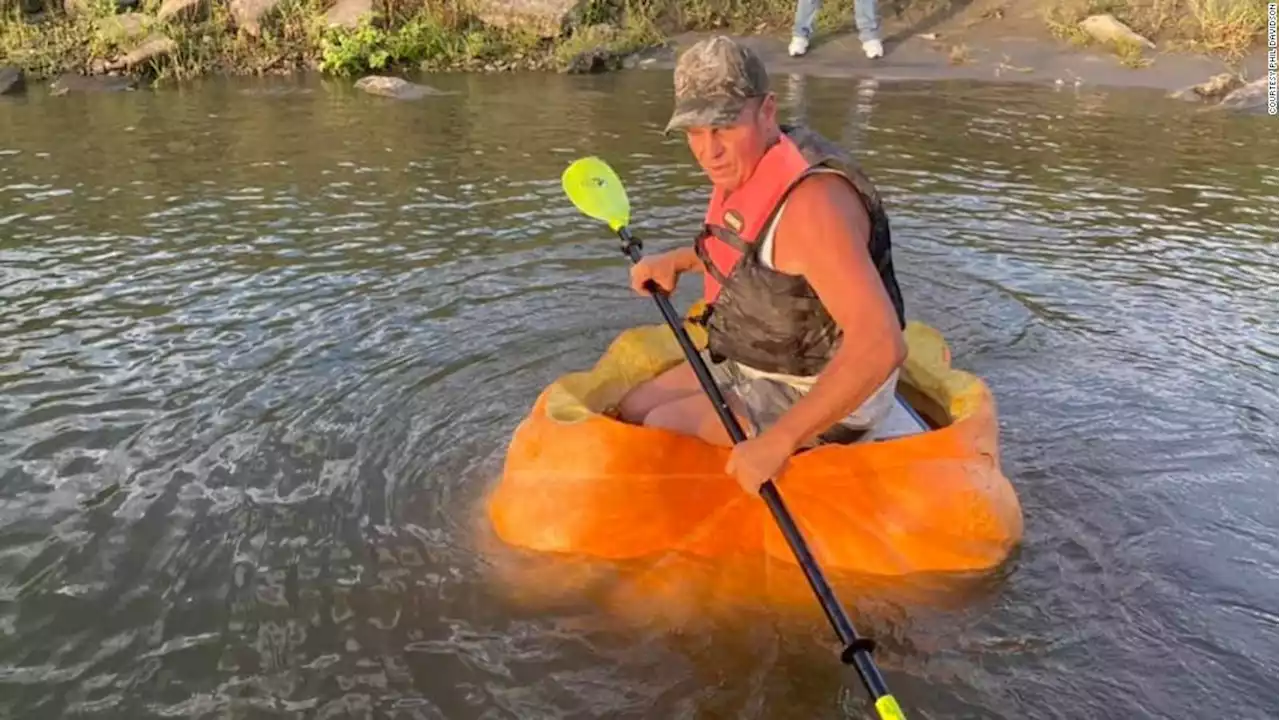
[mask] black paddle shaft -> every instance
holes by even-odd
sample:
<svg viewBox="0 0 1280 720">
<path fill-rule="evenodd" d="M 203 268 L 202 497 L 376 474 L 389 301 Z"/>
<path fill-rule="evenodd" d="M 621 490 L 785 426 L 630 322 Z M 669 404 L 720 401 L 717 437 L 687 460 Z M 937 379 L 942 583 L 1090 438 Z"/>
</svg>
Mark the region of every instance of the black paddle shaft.
<svg viewBox="0 0 1280 720">
<path fill-rule="evenodd" d="M 860 637 L 835 596 L 784 503 L 771 479 L 762 484 L 760 492 L 798 561 L 812 590 L 817 596 L 828 619 L 844 647 L 840 657 L 843 663 L 853 665 L 871 696 L 877 700 L 888 693 L 887 687 L 869 653 L 875 648 L 872 640 Z M 702 387 L 709 397 L 728 433 L 735 444 L 746 441 L 746 435 L 730 410 L 724 397 L 683 326 L 683 321 L 673 308 L 665 292 L 650 279 L 645 284 L 682 348 Z M 622 251 L 635 263 L 640 263 L 642 244 L 624 227 L 617 233 L 623 242 Z"/>
</svg>

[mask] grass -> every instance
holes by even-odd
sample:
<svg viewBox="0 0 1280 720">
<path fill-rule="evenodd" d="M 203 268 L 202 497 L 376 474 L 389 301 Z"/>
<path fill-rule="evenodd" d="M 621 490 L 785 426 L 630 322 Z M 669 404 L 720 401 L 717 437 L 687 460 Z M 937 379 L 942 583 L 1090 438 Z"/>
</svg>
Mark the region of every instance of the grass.
<svg viewBox="0 0 1280 720">
<path fill-rule="evenodd" d="M 565 34 L 547 39 L 526 31 L 497 29 L 480 22 L 466 0 L 375 0 L 373 17 L 352 29 L 327 28 L 324 17 L 329 0 L 284 0 L 263 22 L 258 36 L 237 30 L 225 0 L 211 0 L 208 15 L 194 21 L 152 22 L 139 37 L 122 36 L 111 0 L 75 0 L 84 10 L 71 15 L 62 10 L 63 0 L 0 0 L 0 57 L 39 78 L 63 72 L 101 72 L 106 62 L 139 44 L 147 33 L 160 33 L 174 41 L 174 51 L 152 59 L 132 71 L 164 80 L 178 80 L 211 73 L 258 74 L 313 68 L 338 77 L 405 69 L 454 70 L 567 69 L 581 66 L 584 56 L 611 63 L 629 52 L 662 43 L 669 35 L 688 30 L 719 30 L 736 34 L 789 29 L 795 10 L 794 0 L 584 0 Z M 1109 12 L 1138 32 L 1169 47 L 1202 51 L 1236 61 L 1260 41 L 1266 25 L 1263 0 L 1042 0 L 1048 3 L 1043 17 L 1056 36 L 1081 45 L 1094 43 L 1077 25 L 1087 15 Z M 849 25 L 853 0 L 827 0 L 818 18 L 819 33 Z M 1136 67 L 1148 63 L 1142 47 L 1129 42 L 1111 47 L 1122 63 Z M 909 12 L 944 0 L 905 0 Z M 53 9 L 37 21 L 31 17 L 42 1 Z M 968 50 L 954 52 L 951 62 L 965 62 Z M 142 0 L 144 8 L 154 11 L 161 0 Z"/>
<path fill-rule="evenodd" d="M 1139 42 L 1129 39 L 1115 39 L 1112 44 L 1112 50 L 1124 66 L 1137 69 L 1150 65 L 1153 61 L 1143 55 L 1144 46 Z"/>
<path fill-rule="evenodd" d="M 382 4 L 374 15 L 353 29 L 326 27 L 324 0 L 283 0 L 274 13 L 263 19 L 259 36 L 238 31 L 225 2 L 212 2 L 207 17 L 194 22 L 151 22 L 148 31 L 161 33 L 175 41 L 176 51 L 151 61 L 143 71 L 160 79 L 178 80 L 208 73 L 257 74 L 311 67 L 333 75 L 343 76 L 408 67 L 431 69 L 477 69 L 515 58 L 528 58 L 528 65 L 536 65 L 547 56 L 544 42 L 528 34 L 483 26 L 455 2 L 434 0 L 411 6 Z M 141 38 L 112 38 L 110 31 L 113 13 L 104 0 L 82 14 L 70 15 L 59 13 L 39 23 L 26 22 L 12 14 L 0 22 L 0 57 L 6 56 L 33 75 L 42 77 L 61 72 L 84 72 L 138 43 Z"/>
<path fill-rule="evenodd" d="M 211 73 L 258 74 L 313 68 L 334 76 L 351 76 L 404 69 L 456 70 L 567 69 L 579 64 L 584 54 L 609 60 L 663 41 L 669 34 L 686 30 L 723 29 L 732 32 L 752 32 L 767 27 L 789 27 L 795 7 L 790 0 L 585 0 L 567 32 L 550 39 L 527 31 L 498 29 L 480 22 L 465 0 L 375 0 L 373 16 L 354 28 L 329 28 L 324 21 L 327 0 L 285 0 L 263 20 L 259 36 L 238 31 L 225 0 L 211 0 L 207 15 L 195 21 L 150 22 L 147 30 L 173 39 L 174 51 L 152 59 L 134 71 L 162 80 L 178 80 Z M 31 5 L 41 0 L 0 0 L 0 57 L 39 78 L 66 72 L 102 72 L 107 62 L 138 45 L 147 34 L 122 38 L 111 0 L 79 0 L 84 11 L 70 15 L 62 10 L 62 0 L 42 0 L 55 9 L 34 20 Z M 824 28 L 848 18 L 853 0 L 836 0 L 823 9 L 818 24 Z M 145 8 L 154 11 L 161 0 L 142 0 Z"/>
<path fill-rule="evenodd" d="M 1079 21 L 1093 14 L 1109 13 L 1141 35 L 1156 42 L 1163 42 L 1171 49 L 1182 49 L 1216 55 L 1230 62 L 1238 61 L 1261 41 L 1266 29 L 1265 1 L 1261 0 L 1051 0 L 1045 8 L 1044 19 L 1053 34 L 1060 39 L 1082 46 L 1092 44 L 1094 40 L 1078 27 Z M 1117 43 L 1112 49 L 1126 65 L 1139 66 L 1150 63 L 1142 55 L 1142 48 L 1132 43 Z"/>
</svg>

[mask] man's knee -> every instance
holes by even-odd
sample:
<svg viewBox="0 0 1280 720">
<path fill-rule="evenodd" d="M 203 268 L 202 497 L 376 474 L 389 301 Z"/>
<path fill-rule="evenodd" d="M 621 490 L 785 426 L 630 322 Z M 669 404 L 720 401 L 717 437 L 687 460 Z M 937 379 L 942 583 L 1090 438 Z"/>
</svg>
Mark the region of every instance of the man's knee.
<svg viewBox="0 0 1280 720">
<path fill-rule="evenodd" d="M 690 379 L 697 381 L 687 363 L 682 363 L 648 380 L 642 382 L 632 389 L 623 397 L 618 406 L 618 414 L 623 421 L 635 424 L 649 424 L 645 420 L 649 414 L 660 406 L 684 399 L 695 392 L 698 388 L 696 384 L 690 387 Z"/>
<path fill-rule="evenodd" d="M 697 422 L 689 417 L 689 413 L 683 402 L 671 402 L 656 406 L 648 411 L 641 420 L 641 424 L 647 427 L 661 428 L 677 433 L 693 435 L 697 435 Z"/>
<path fill-rule="evenodd" d="M 649 414 L 662 405 L 669 392 L 663 392 L 663 388 L 655 380 L 646 381 L 636 386 L 623 397 L 618 406 L 618 414 L 623 421 L 634 424 L 643 424 Z"/>
<path fill-rule="evenodd" d="M 658 427 L 681 434 L 697 437 L 711 444 L 727 447 L 733 445 L 732 440 L 719 415 L 708 398 L 701 394 L 696 394 L 680 400 L 660 405 L 649 412 L 644 418 L 642 424 L 649 427 Z M 730 396 L 727 399 L 739 425 L 749 437 L 753 434 L 751 425 L 745 418 L 736 399 Z"/>
</svg>

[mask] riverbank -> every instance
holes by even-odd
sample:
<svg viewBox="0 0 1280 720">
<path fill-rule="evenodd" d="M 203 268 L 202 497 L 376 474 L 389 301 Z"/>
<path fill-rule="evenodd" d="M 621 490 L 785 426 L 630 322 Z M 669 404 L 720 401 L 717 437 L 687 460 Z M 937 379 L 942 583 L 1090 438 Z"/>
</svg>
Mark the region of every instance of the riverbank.
<svg viewBox="0 0 1280 720">
<path fill-rule="evenodd" d="M 12 4 L 0 28 L 0 66 L 11 65 L 34 81 L 57 77 L 64 87 L 87 75 L 165 82 L 212 74 L 262 74 L 313 71 L 340 77 L 444 71 L 540 70 L 591 73 L 638 64 L 666 67 L 679 47 L 710 30 L 746 36 L 762 50 L 775 72 L 870 75 L 890 79 L 980 78 L 1182 88 L 1223 73 L 1250 82 L 1265 73 L 1265 7 L 1253 0 L 957 0 L 904 0 L 880 3 L 886 56 L 873 61 L 864 57 L 851 26 L 851 0 L 827 3 L 819 17 L 818 35 L 808 55 L 792 59 L 785 52 L 794 5 L 780 0 L 676 2 L 672 0 L 468 0 L 416 4 L 363 0 L 169 0 L 58 0 L 66 5 L 41 6 L 50 0 L 0 0 Z M 1090 17 L 1102 17 L 1120 29 L 1099 28 Z"/>
<path fill-rule="evenodd" d="M 838 33 L 819 40 L 801 57 L 789 57 L 787 33 L 738 37 L 760 55 L 775 76 L 862 77 L 888 81 L 925 80 L 985 80 L 1059 85 L 1157 89 L 1178 92 L 1187 99 L 1217 100 L 1249 83 L 1265 83 L 1266 53 L 1262 47 L 1247 49 L 1237 60 L 1186 50 L 1144 50 L 1137 61 L 1098 44 L 1056 42 L 1031 26 L 1024 26 L 1020 32 L 1003 32 L 999 25 L 953 22 L 927 32 L 891 34 L 885 44 L 886 56 L 872 60 L 863 55 L 856 32 Z M 708 34 L 699 32 L 678 35 L 663 47 L 641 51 L 631 63 L 662 70 L 673 69 L 678 52 Z M 1205 96 L 1192 98 L 1193 87 L 1202 87 Z"/>
</svg>

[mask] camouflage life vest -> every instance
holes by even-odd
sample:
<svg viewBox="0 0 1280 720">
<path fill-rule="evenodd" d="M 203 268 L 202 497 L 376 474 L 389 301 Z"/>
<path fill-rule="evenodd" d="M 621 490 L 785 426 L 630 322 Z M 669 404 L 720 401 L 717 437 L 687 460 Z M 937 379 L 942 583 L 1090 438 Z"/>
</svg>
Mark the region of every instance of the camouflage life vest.
<svg viewBox="0 0 1280 720">
<path fill-rule="evenodd" d="M 774 221 L 783 202 L 801 179 L 818 172 L 834 172 L 847 179 L 861 198 L 870 218 L 871 234 L 868 250 L 895 310 L 900 327 L 905 327 L 904 302 L 893 271 L 889 223 L 876 188 L 837 146 L 809 129 L 784 125 L 781 138 L 762 158 L 747 183 L 726 199 L 720 190 L 713 190 L 701 233 L 695 241 L 695 249 L 706 270 L 704 296 L 708 309 L 701 319 L 708 332 L 708 347 L 713 360 L 731 359 L 762 371 L 812 377 L 822 371 L 838 347 L 842 332 L 805 278 L 766 268 L 759 256 L 759 242 Z"/>
</svg>

